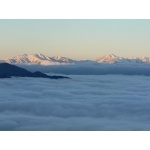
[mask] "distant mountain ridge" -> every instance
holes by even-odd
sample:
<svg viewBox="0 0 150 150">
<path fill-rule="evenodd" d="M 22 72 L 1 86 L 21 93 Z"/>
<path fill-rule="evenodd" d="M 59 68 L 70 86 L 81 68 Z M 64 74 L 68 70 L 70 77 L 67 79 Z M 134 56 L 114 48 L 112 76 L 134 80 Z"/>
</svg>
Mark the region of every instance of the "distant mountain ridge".
<svg viewBox="0 0 150 150">
<path fill-rule="evenodd" d="M 61 65 L 78 64 L 82 64 L 99 63 L 106 63 L 110 64 L 119 63 L 150 63 L 150 57 L 140 57 L 130 58 L 120 57 L 113 54 L 103 56 L 94 61 L 90 60 L 76 60 L 65 57 L 57 56 L 52 57 L 46 56 L 42 54 L 22 54 L 24 55 L 19 55 L 8 59 L 0 60 L 0 62 L 3 62 L 13 64 L 21 64 L 38 65 Z"/>
</svg>

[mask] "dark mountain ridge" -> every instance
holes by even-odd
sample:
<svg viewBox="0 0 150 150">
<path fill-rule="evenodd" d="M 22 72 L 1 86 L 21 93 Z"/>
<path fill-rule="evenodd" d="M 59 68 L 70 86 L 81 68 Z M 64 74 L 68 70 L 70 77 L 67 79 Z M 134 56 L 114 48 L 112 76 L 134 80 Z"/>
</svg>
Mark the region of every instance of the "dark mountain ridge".
<svg viewBox="0 0 150 150">
<path fill-rule="evenodd" d="M 32 77 L 43 78 L 56 79 L 60 79 L 67 78 L 69 77 L 61 76 L 49 76 L 43 73 L 38 71 L 33 73 L 29 71 L 27 71 L 27 70 L 17 66 L 6 63 L 0 63 L 0 78 L 11 78 L 12 76 L 17 77 Z"/>
</svg>

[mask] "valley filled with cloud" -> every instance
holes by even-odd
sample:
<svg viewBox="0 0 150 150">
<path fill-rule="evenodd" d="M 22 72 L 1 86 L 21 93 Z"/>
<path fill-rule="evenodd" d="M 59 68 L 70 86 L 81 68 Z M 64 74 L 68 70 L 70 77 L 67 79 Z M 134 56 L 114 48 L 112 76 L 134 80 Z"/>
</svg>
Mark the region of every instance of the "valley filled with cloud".
<svg viewBox="0 0 150 150">
<path fill-rule="evenodd" d="M 150 130 L 150 92 L 150 76 L 126 75 L 67 75 L 72 79 L 64 79 L 56 80 L 40 78 L 20 78 L 0 79 L 0 131 L 17 131 L 19 130 L 38 131 L 44 130 L 47 131 L 74 131 L 83 130 L 89 131 L 96 130 L 94 131 L 127 130 Z"/>
</svg>

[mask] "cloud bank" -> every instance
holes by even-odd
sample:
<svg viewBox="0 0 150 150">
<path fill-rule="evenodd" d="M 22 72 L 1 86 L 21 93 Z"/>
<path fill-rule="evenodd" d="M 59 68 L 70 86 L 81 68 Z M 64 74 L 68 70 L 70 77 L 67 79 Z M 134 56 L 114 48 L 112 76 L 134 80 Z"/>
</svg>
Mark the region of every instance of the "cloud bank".
<svg viewBox="0 0 150 150">
<path fill-rule="evenodd" d="M 36 130 L 41 131 L 43 130 L 48 131 L 72 131 L 85 130 L 90 131 L 94 130 L 98 131 L 121 130 L 150 130 L 149 122 L 150 116 L 150 77 L 148 76 L 135 76 L 113 75 L 89 76 L 71 75 L 72 80 L 58 80 L 27 78 L 22 78 L 0 79 L 0 130 L 5 131 L 17 131 L 21 130 L 26 131 L 32 131 Z"/>
<path fill-rule="evenodd" d="M 31 65 L 19 65 L 19 66 L 24 68 L 30 71 L 32 71 L 34 72 L 38 70 L 44 73 L 64 74 L 69 75 L 105 75 L 112 74 L 129 75 L 143 75 L 150 76 L 150 64 L 131 63 L 125 64 L 108 64 L 90 63 L 86 65 L 77 64 L 79 65 L 67 65 L 49 66 Z"/>
</svg>

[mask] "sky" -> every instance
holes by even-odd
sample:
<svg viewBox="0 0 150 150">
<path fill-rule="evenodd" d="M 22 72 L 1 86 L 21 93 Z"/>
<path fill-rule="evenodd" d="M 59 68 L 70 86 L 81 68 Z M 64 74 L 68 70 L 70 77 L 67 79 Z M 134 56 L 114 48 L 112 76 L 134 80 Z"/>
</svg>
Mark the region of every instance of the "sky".
<svg viewBox="0 0 150 150">
<path fill-rule="evenodd" d="M 76 59 L 89 59 L 94 60 L 104 55 L 109 54 L 115 54 L 119 56 L 127 57 L 142 56 L 150 56 L 150 43 L 149 45 L 150 37 L 150 20 L 138 19 L 139 20 L 131 19 L 117 19 L 119 20 L 111 19 L 62 19 L 13 19 L 0 19 L 0 42 L 1 40 L 0 49 L 0 59 L 3 59 L 27 53 L 28 54 L 42 53 L 42 54 L 50 56 L 62 56 L 71 58 Z"/>
</svg>

